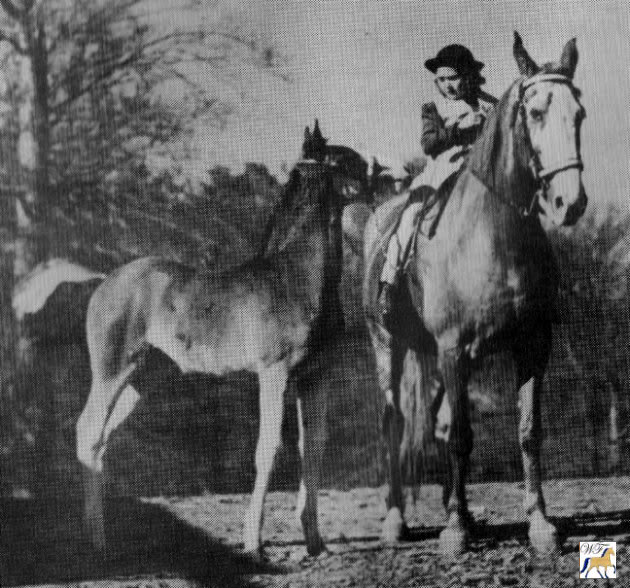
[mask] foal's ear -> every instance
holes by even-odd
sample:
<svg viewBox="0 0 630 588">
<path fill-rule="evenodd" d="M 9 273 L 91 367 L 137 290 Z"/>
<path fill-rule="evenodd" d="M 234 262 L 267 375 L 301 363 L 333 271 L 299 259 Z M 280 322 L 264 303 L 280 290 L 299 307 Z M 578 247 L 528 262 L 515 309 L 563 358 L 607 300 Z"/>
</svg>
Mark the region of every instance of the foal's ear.
<svg viewBox="0 0 630 588">
<path fill-rule="evenodd" d="M 513 52 L 519 71 L 523 76 L 530 77 L 537 73 L 539 71 L 539 67 L 526 51 L 523 45 L 522 39 L 518 32 L 514 31 L 514 35 Z"/>
<path fill-rule="evenodd" d="M 315 121 L 313 133 L 312 135 L 315 140 L 316 138 L 319 142 L 320 141 L 324 139 L 319 127 L 319 123 L 317 118 L 316 117 Z"/>
<path fill-rule="evenodd" d="M 560 70 L 563 74 L 572 79 L 574 75 L 578 60 L 578 55 L 576 39 L 574 38 L 567 42 L 563 50 L 560 60 Z"/>
</svg>

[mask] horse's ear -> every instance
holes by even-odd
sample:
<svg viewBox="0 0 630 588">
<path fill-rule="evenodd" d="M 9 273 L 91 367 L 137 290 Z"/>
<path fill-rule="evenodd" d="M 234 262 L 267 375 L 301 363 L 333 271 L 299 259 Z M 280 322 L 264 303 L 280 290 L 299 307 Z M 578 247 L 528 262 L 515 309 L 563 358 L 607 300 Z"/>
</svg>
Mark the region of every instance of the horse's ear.
<svg viewBox="0 0 630 588">
<path fill-rule="evenodd" d="M 324 139 L 319 127 L 318 119 L 315 119 L 315 121 L 313 133 L 313 139 L 320 140 Z"/>
<path fill-rule="evenodd" d="M 382 172 L 391 169 L 387 166 L 384 166 L 378 161 L 376 157 L 373 156 L 372 173 L 372 178 L 375 178 L 379 176 Z"/>
<path fill-rule="evenodd" d="M 306 126 L 305 129 L 304 136 L 304 140 L 306 141 L 310 141 L 311 139 L 311 135 L 310 130 L 308 126 Z"/>
<path fill-rule="evenodd" d="M 559 66 L 562 73 L 571 79 L 573 78 L 578 60 L 578 55 L 576 39 L 574 38 L 566 43 L 561 56 Z"/>
<path fill-rule="evenodd" d="M 536 63 L 528 54 L 523 45 L 522 39 L 518 32 L 514 31 L 514 35 L 513 52 L 519 71 L 523 76 L 530 77 L 537 73 L 539 69 Z"/>
</svg>

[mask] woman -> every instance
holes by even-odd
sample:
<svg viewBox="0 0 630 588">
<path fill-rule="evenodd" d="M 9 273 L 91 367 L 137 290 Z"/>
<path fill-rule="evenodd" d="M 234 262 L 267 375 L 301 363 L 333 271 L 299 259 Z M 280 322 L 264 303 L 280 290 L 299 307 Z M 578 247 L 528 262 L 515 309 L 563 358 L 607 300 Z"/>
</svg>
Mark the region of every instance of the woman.
<svg viewBox="0 0 630 588">
<path fill-rule="evenodd" d="M 459 171 L 471 146 L 480 134 L 485 120 L 498 100 L 484 92 L 480 86 L 486 82 L 480 73 L 485 64 L 476 60 L 469 49 L 458 44 L 443 47 L 436 56 L 424 62 L 427 69 L 435 75 L 435 84 L 439 94 L 436 100 L 422 106 L 422 129 L 421 145 L 428 158 L 426 167 L 410 186 L 409 200 L 401 216 L 398 227 L 390 239 L 381 279 L 381 293 L 379 301 L 383 314 L 389 314 L 392 310 L 393 292 L 399 273 L 409 249 L 417 218 L 426 196 L 438 190 L 443 182 Z"/>
</svg>

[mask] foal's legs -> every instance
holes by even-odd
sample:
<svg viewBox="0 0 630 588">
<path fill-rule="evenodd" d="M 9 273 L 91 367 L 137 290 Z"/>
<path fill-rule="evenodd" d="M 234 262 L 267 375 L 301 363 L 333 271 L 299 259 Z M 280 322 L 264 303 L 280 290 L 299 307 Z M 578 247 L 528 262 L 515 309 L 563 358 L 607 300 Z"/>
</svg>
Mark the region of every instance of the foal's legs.
<svg viewBox="0 0 630 588">
<path fill-rule="evenodd" d="M 320 535 L 318 525 L 318 493 L 320 480 L 321 464 L 327 438 L 327 420 L 328 398 L 327 390 L 319 390 L 326 385 L 322 383 L 317 389 L 299 390 L 297 400 L 299 435 L 299 447 L 302 464 L 302 478 L 299 491 L 297 509 L 303 528 L 308 553 L 313 556 L 318 555 L 326 548 Z"/>
<path fill-rule="evenodd" d="M 555 551 L 559 547 L 557 529 L 546 519 L 545 503 L 542 491 L 542 482 L 540 452 L 542 443 L 541 404 L 542 380 L 549 356 L 551 344 L 551 325 L 546 325 L 530 338 L 518 342 L 514 349 L 514 353 L 517 364 L 519 380 L 519 407 L 520 413 L 519 438 L 522 454 L 525 487 L 524 508 L 530 523 L 529 536 L 532 547 L 541 554 Z"/>
<path fill-rule="evenodd" d="M 85 520 L 87 529 L 94 546 L 101 550 L 105 548 L 105 539 L 102 490 L 103 480 L 103 459 L 110 435 L 130 414 L 137 403 L 139 396 L 135 389 L 126 383 L 136 367 L 135 363 L 130 365 L 115 379 L 103 380 L 98 373 L 93 375 L 93 382 L 87 403 L 78 420 L 76 430 L 77 458 L 86 468 L 84 477 L 85 511 Z"/>
<path fill-rule="evenodd" d="M 450 464 L 450 494 L 447 504 L 448 524 L 440 535 L 440 544 L 442 552 L 448 555 L 457 555 L 465 551 L 469 537 L 470 516 L 468 512 L 465 485 L 465 479 L 469 465 L 469 458 L 473 444 L 473 437 L 470 419 L 467 386 L 470 373 L 469 361 L 460 349 L 449 349 L 439 351 L 439 362 L 452 417 L 448 443 L 448 451 Z"/>
<path fill-rule="evenodd" d="M 259 395 L 260 417 L 259 436 L 255 455 L 256 473 L 255 484 L 249 507 L 245 517 L 244 526 L 244 547 L 245 551 L 257 557 L 261 550 L 261 533 L 263 521 L 263 506 L 276 454 L 281 442 L 281 434 L 284 412 L 284 396 L 287 385 L 288 375 L 287 367 L 282 361 L 259 371 Z"/>
</svg>

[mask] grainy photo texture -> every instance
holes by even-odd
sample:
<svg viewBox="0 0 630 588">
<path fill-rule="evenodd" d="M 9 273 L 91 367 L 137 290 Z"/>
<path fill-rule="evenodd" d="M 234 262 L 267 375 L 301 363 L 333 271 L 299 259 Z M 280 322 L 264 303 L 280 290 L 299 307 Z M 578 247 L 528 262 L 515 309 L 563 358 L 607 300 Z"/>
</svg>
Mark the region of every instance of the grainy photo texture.
<svg viewBox="0 0 630 588">
<path fill-rule="evenodd" d="M 621 0 L 472 1 L 124 0 L 0 0 L 0 586 L 162 587 L 579 587 L 583 577 L 630 584 L 630 175 L 628 4 Z"/>
</svg>

